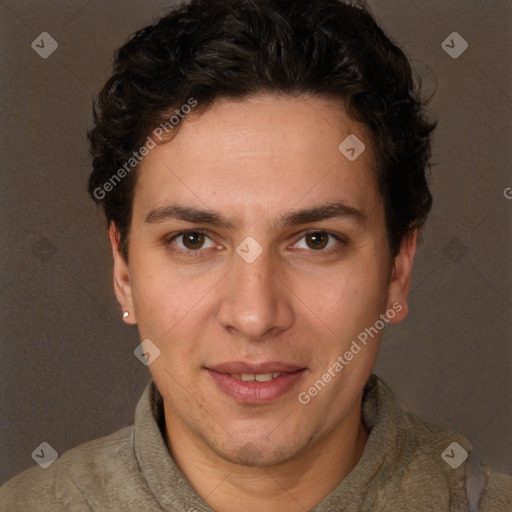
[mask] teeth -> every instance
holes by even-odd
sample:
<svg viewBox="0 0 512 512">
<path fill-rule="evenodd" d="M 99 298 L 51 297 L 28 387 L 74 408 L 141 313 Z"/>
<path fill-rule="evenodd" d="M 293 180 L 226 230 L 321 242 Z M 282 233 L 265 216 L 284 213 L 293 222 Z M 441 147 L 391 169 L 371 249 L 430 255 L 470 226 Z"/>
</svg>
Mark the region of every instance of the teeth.
<svg viewBox="0 0 512 512">
<path fill-rule="evenodd" d="M 266 382 L 278 377 L 283 374 L 277 372 L 272 373 L 260 374 L 231 374 L 232 377 L 246 382 L 254 381 L 261 382 Z"/>
<path fill-rule="evenodd" d="M 261 374 L 255 375 L 255 380 L 259 382 L 266 382 L 272 380 L 273 377 L 271 372 L 266 374 Z"/>
</svg>

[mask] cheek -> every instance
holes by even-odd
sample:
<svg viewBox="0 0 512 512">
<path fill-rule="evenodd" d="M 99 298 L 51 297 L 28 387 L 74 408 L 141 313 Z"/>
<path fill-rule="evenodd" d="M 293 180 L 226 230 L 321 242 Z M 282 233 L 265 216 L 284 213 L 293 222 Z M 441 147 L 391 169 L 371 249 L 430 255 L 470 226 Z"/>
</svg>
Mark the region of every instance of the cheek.
<svg viewBox="0 0 512 512">
<path fill-rule="evenodd" d="M 295 287 L 298 296 L 306 306 L 301 308 L 305 314 L 331 334 L 330 339 L 345 338 L 355 335 L 369 325 L 373 324 L 378 316 L 383 313 L 386 306 L 387 292 L 386 280 L 383 276 L 383 270 L 375 267 L 375 261 L 372 265 L 358 265 L 348 266 L 344 269 L 340 267 L 334 272 L 317 278 L 303 279 L 297 281 Z"/>
<path fill-rule="evenodd" d="M 176 272 L 169 264 L 163 265 L 146 257 L 143 265 L 138 265 L 132 275 L 132 284 L 134 307 L 138 325 L 141 336 L 147 337 L 166 338 L 172 337 L 174 332 L 193 329 L 199 324 L 198 317 L 202 314 L 206 303 L 203 299 L 208 295 L 217 280 L 207 273 L 197 276 L 183 276 Z"/>
</svg>

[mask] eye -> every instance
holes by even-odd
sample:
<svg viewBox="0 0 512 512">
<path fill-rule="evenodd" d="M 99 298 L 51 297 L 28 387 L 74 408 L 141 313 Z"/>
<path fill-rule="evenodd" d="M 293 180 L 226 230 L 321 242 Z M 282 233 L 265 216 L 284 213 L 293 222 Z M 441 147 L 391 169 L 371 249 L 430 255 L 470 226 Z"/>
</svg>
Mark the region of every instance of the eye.
<svg viewBox="0 0 512 512">
<path fill-rule="evenodd" d="M 173 236 L 169 241 L 171 243 L 176 246 L 180 249 L 186 251 L 197 251 L 201 249 L 206 249 L 210 248 L 215 247 L 215 243 L 204 233 L 200 231 L 190 231 L 186 232 L 183 232 Z"/>
<path fill-rule="evenodd" d="M 344 240 L 340 237 L 330 233 L 323 231 L 313 231 L 315 232 L 310 232 L 304 235 L 294 247 L 302 249 L 310 249 L 316 251 L 320 251 L 334 247 L 338 243 L 344 243 Z"/>
</svg>

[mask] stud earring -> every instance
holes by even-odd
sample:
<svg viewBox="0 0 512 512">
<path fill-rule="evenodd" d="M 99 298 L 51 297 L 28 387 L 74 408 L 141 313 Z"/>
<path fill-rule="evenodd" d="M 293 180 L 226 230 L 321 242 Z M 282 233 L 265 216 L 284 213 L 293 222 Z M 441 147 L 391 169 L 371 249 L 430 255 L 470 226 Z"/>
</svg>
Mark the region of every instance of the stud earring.
<svg viewBox="0 0 512 512">
<path fill-rule="evenodd" d="M 129 316 L 129 312 L 127 311 L 126 310 L 123 314 L 123 318 L 127 318 Z"/>
</svg>

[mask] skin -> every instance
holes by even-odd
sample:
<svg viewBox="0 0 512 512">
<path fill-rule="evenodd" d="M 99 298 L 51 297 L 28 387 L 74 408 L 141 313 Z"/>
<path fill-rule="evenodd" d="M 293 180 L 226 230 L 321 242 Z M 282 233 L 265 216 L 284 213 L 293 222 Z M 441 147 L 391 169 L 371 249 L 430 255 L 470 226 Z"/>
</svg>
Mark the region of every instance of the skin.
<svg viewBox="0 0 512 512">
<path fill-rule="evenodd" d="M 114 258 L 114 287 L 120 305 L 131 314 L 125 321 L 138 325 L 141 340 L 150 338 L 162 354 L 148 367 L 164 399 L 167 444 L 172 456 L 193 487 L 217 511 L 305 511 L 322 501 L 355 466 L 362 455 L 368 434 L 361 419 L 361 393 L 376 361 L 381 335 L 375 337 L 306 406 L 298 402 L 298 393 L 309 389 L 348 348 L 357 336 L 397 302 L 403 307 L 389 324 L 405 319 L 417 233 L 407 238 L 395 259 L 389 253 L 382 202 L 375 184 L 371 144 L 363 126 L 349 118 L 340 102 L 324 98 L 259 95 L 242 101 L 220 100 L 202 114 L 188 116 L 174 139 L 152 150 L 142 163 L 134 196 L 128 264 L 119 253 L 117 232 L 113 224 L 110 234 Z M 205 367 L 231 361 L 261 362 L 281 361 L 307 368 L 296 387 L 268 404 L 241 405 L 218 389 Z M 289 225 L 279 222 L 288 213 L 341 202 L 360 212 L 362 220 L 346 216 Z M 230 226 L 153 216 L 154 223 L 146 221 L 149 214 L 171 204 L 215 212 L 230 222 Z M 337 148 L 349 134 L 355 134 L 367 149 L 352 163 Z M 264 250 L 250 265 L 236 253 L 236 248 L 250 235 Z M 179 232 L 200 229 L 208 235 L 192 246 Z M 345 242 L 326 236 L 325 232 L 340 236 Z M 324 232 L 316 238 L 306 234 Z"/>
</svg>

